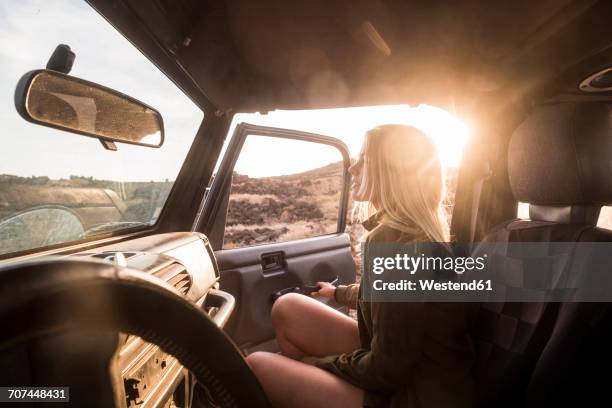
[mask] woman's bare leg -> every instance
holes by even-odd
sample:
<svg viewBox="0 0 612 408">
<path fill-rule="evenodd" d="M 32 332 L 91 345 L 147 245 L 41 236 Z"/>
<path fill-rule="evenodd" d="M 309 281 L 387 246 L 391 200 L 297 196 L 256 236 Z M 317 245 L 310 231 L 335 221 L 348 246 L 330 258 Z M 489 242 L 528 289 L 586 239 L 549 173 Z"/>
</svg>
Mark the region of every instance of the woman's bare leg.
<svg viewBox="0 0 612 408">
<path fill-rule="evenodd" d="M 263 352 L 257 352 L 248 356 L 247 360 L 261 384 L 273 406 L 278 407 L 307 408 L 336 406 L 347 407 L 362 407 L 364 391 L 343 380 L 331 373 L 308 364 L 297 361 L 278 354 Z"/>
<path fill-rule="evenodd" d="M 288 357 L 299 360 L 307 356 L 321 357 L 354 351 L 360 347 L 360 342 L 357 324 L 353 319 L 330 307 L 316 300 L 306 296 L 297 294 L 288 294 L 279 298 L 275 303 L 272 309 L 272 322 L 276 332 L 276 338 L 282 353 Z"/>
<path fill-rule="evenodd" d="M 346 407 L 361 407 L 363 399 L 363 391 L 331 373 L 300 361 L 296 361 L 310 356 L 319 357 L 350 352 L 360 347 L 357 323 L 349 317 L 309 297 L 297 294 L 287 294 L 277 300 L 272 309 L 272 320 L 276 333 L 276 338 L 283 355 L 263 352 L 257 352 L 247 356 L 247 361 L 260 382 L 272 404 L 277 407 L 327 407 L 333 400 L 335 405 Z"/>
</svg>

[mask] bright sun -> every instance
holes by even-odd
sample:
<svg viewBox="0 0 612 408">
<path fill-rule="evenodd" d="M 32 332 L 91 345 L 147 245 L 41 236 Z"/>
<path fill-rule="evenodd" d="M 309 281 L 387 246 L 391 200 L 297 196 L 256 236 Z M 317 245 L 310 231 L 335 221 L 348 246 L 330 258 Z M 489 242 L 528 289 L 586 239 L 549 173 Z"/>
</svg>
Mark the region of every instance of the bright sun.
<svg viewBox="0 0 612 408">
<path fill-rule="evenodd" d="M 427 105 L 412 107 L 405 105 L 382 106 L 317 110 L 291 111 L 273 111 L 265 115 L 257 113 L 249 114 L 237 114 L 234 119 L 233 126 L 240 122 L 312 132 L 336 137 L 348 145 L 352 157 L 356 156 L 360 150 L 364 135 L 366 131 L 379 125 L 390 123 L 411 125 L 417 127 L 431 136 L 438 148 L 443 167 L 458 167 L 460 163 L 463 149 L 469 137 L 470 129 L 463 121 L 442 109 Z M 241 169 L 244 173 L 256 177 L 266 175 L 266 164 L 260 160 L 246 161 L 257 164 L 257 169 Z M 302 167 L 308 163 L 301 163 Z"/>
</svg>

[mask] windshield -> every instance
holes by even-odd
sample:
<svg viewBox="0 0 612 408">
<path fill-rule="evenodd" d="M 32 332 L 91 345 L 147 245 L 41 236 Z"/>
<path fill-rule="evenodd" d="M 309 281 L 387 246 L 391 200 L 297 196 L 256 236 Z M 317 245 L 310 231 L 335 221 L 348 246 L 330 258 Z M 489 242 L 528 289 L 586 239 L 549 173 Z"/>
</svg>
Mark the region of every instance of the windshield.
<svg viewBox="0 0 612 408">
<path fill-rule="evenodd" d="M 0 2 L 0 36 L 3 40 L 0 46 L 0 117 L 2 140 L 0 167 L 0 254 L 33 249 L 70 242 L 132 228 L 150 226 L 156 222 L 203 118 L 203 112 L 157 68 L 88 5 L 81 0 L 44 1 Z M 13 99 L 16 84 L 21 76 L 30 70 L 43 68 L 58 44 L 68 44 L 76 55 L 71 75 L 109 87 L 131 96 L 157 109 L 162 115 L 165 127 L 165 142 L 160 149 L 117 143 L 118 151 L 106 150 L 98 140 L 28 123 L 16 111 Z"/>
</svg>

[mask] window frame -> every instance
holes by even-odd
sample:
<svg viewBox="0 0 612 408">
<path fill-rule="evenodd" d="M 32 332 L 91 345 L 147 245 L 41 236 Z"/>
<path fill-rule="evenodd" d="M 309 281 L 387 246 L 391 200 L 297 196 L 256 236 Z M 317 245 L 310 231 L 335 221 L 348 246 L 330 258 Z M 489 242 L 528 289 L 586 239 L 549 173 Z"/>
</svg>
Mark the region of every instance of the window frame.
<svg viewBox="0 0 612 408">
<path fill-rule="evenodd" d="M 227 147 L 225 154 L 221 160 L 218 170 L 211 183 L 207 194 L 203 201 L 192 230 L 201 232 L 207 235 L 214 250 L 223 250 L 223 245 L 229 200 L 231 189 L 232 174 L 246 140 L 248 136 L 263 136 L 297 140 L 328 145 L 337 149 L 341 153 L 343 164 L 343 176 L 336 232 L 309 237 L 300 238 L 306 239 L 343 233 L 345 232 L 347 222 L 350 176 L 348 169 L 350 165 L 350 156 L 348 148 L 341 140 L 328 136 L 294 130 L 255 125 L 244 122 L 237 125 Z M 235 249 L 274 244 L 276 243 L 263 243 L 261 244 L 244 246 Z M 296 240 L 290 240 L 282 242 L 291 242 Z"/>
</svg>

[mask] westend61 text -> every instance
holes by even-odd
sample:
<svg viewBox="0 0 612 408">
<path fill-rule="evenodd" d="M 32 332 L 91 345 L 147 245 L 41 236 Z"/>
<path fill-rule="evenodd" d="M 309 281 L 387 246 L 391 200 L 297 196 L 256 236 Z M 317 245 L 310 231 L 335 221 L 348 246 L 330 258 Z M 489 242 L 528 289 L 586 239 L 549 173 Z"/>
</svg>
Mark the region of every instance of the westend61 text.
<svg viewBox="0 0 612 408">
<path fill-rule="evenodd" d="M 419 290 L 426 291 L 492 291 L 492 287 L 491 280 L 476 280 L 468 282 L 452 282 L 450 281 L 442 282 L 434 280 L 419 280 L 418 283 L 414 281 L 404 280 L 397 282 L 384 282 L 381 280 L 375 280 L 373 283 L 374 290 L 379 291 L 415 291 Z"/>
</svg>

